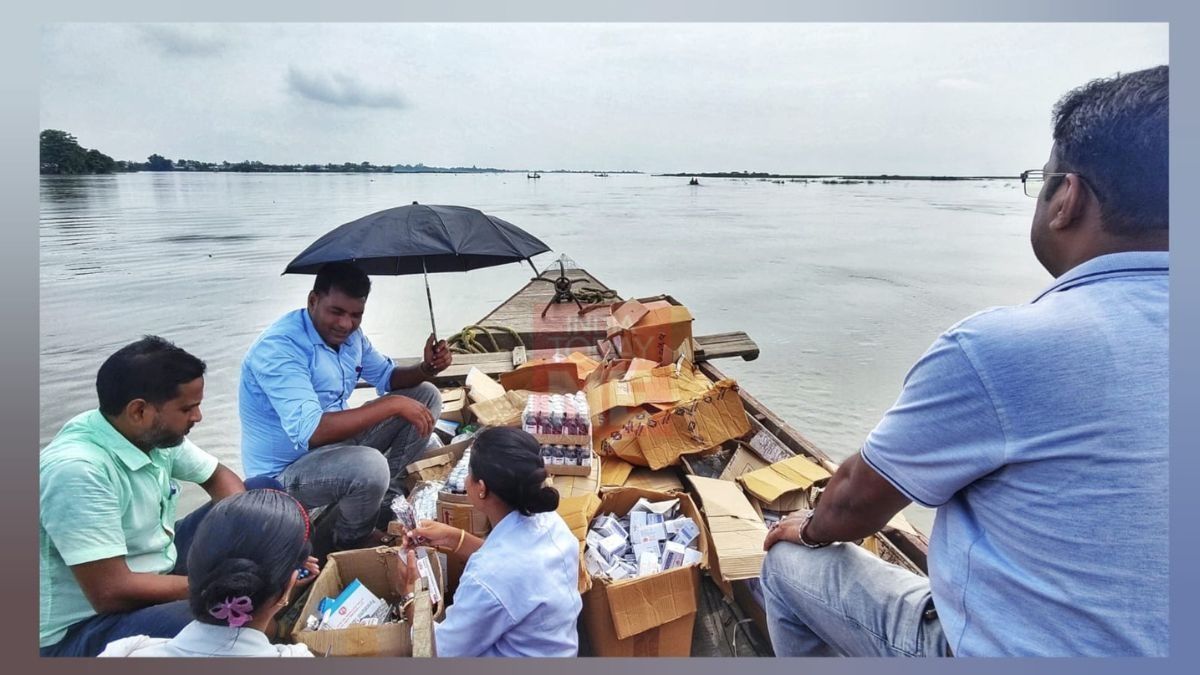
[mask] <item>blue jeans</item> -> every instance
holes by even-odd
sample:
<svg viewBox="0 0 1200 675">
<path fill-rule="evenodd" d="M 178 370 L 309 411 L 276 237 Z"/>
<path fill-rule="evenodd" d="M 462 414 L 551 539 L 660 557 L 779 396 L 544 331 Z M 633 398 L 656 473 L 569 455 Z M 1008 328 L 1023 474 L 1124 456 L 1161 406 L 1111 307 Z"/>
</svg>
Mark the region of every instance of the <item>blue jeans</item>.
<svg viewBox="0 0 1200 675">
<path fill-rule="evenodd" d="M 933 606 L 928 579 L 886 562 L 853 544 L 837 544 L 819 549 L 810 549 L 791 542 L 779 542 L 769 550 L 763 565 L 761 578 L 771 642 L 777 656 L 948 656 L 949 646 Z"/>
<path fill-rule="evenodd" d="M 73 624 L 62 639 L 56 644 L 40 648 L 40 656 L 63 656 L 90 657 L 98 655 L 108 643 L 122 638 L 140 635 L 163 638 L 172 638 L 193 619 L 188 600 L 179 600 L 119 613 L 99 614 Z M 187 575 L 187 556 L 197 528 L 212 507 L 213 502 L 209 502 L 176 522 L 174 541 L 177 553 L 177 562 L 170 574 Z M 283 490 L 283 485 L 271 477 L 261 476 L 244 480 L 246 489 L 270 489 Z"/>
<path fill-rule="evenodd" d="M 309 509 L 336 503 L 338 508 L 333 535 L 334 548 L 341 549 L 354 547 L 374 530 L 381 507 L 388 509 L 392 495 L 402 494 L 400 485 L 406 466 L 416 459 L 427 446 L 430 437 L 418 434 L 415 427 L 402 418 L 392 417 L 347 440 L 311 449 L 281 472 L 278 478 L 288 492 Z M 411 388 L 394 391 L 387 395 L 399 395 L 414 399 L 429 408 L 435 421 L 440 415 L 442 398 L 438 387 L 426 382 Z"/>
</svg>

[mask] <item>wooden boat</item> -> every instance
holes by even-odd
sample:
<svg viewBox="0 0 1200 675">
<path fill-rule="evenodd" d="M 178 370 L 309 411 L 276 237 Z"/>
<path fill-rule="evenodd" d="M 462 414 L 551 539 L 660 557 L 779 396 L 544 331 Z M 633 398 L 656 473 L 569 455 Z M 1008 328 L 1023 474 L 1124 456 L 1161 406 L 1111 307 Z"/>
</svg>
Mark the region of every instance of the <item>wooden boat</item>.
<svg viewBox="0 0 1200 675">
<path fill-rule="evenodd" d="M 504 327 L 486 342 L 489 349 L 481 353 L 456 354 L 453 365 L 433 380 L 439 386 L 460 386 L 472 367 L 494 377 L 514 369 L 514 363 L 577 351 L 599 358 L 598 342 L 605 337 L 607 311 L 589 311 L 620 300 L 616 293 L 582 269 L 555 269 L 527 284 L 477 322 L 478 327 Z M 692 645 L 692 656 L 739 656 L 771 654 L 760 595 L 754 592 L 754 580 L 733 582 L 731 598 L 726 598 L 711 579 L 704 577 Z M 787 454 L 804 455 L 834 472 L 838 465 L 824 452 L 747 391 L 741 387 L 738 392 L 752 425 L 750 436 L 764 434 Z M 909 527 L 889 527 L 874 537 L 870 547 L 882 558 L 924 575 L 929 540 Z M 696 364 L 713 382 L 726 377 L 713 362 L 722 358 L 757 359 L 759 348 L 743 331 L 716 335 L 696 336 Z M 719 473 L 733 453 L 732 445 L 697 460 L 688 458 L 675 470 L 712 477 Z M 602 305 L 581 309 L 573 302 L 553 302 L 562 283 L 560 274 L 593 296 L 605 298 Z M 402 365 L 416 364 L 419 358 L 396 359 Z M 581 644 L 581 654 L 587 654 L 586 644 Z M 672 296 L 660 296 L 676 304 Z"/>
</svg>

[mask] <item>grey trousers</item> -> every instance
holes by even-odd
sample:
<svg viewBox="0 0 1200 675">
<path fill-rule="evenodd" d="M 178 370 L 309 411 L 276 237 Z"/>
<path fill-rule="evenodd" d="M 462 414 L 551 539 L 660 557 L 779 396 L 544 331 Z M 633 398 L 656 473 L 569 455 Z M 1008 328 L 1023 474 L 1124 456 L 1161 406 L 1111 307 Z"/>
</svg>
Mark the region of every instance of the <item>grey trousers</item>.
<svg viewBox="0 0 1200 675">
<path fill-rule="evenodd" d="M 761 580 L 771 641 L 777 656 L 948 656 L 949 647 L 940 622 L 934 613 L 928 579 L 886 562 L 853 544 L 838 544 L 818 549 L 810 549 L 792 542 L 779 542 L 769 550 L 763 565 Z"/>
<path fill-rule="evenodd" d="M 401 493 L 399 486 L 406 466 L 424 450 L 429 439 L 417 432 L 416 428 L 401 418 L 390 418 L 345 441 L 310 449 L 305 455 L 288 466 L 278 477 L 288 492 L 309 509 L 338 503 L 338 513 L 333 535 L 334 545 L 339 548 L 353 545 L 371 533 L 375 525 L 381 506 L 388 506 L 392 496 Z M 441 414 L 441 396 L 437 387 L 427 382 L 414 387 L 390 392 L 388 396 L 403 396 L 417 400 L 429 408 L 435 421 Z"/>
</svg>

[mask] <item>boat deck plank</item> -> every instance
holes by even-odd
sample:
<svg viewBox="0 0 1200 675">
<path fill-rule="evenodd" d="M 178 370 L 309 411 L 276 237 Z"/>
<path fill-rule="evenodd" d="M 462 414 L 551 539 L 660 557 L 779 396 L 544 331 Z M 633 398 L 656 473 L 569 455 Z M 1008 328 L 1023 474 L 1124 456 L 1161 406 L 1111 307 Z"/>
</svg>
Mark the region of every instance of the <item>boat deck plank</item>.
<svg viewBox="0 0 1200 675">
<path fill-rule="evenodd" d="M 482 326 L 500 326 L 510 328 L 518 334 L 527 349 L 571 349 L 590 346 L 605 337 L 606 312 L 599 310 L 579 314 L 579 308 L 573 303 L 551 304 L 543 317 L 542 313 L 555 294 L 554 284 L 531 280 L 477 323 Z M 572 280 L 581 279 L 587 281 L 582 286 L 603 290 L 610 289 L 582 269 L 566 269 L 566 276 Z M 512 349 L 511 337 L 496 335 L 502 349 Z M 560 274 L 556 271 L 542 273 L 539 278 L 553 280 Z"/>
</svg>

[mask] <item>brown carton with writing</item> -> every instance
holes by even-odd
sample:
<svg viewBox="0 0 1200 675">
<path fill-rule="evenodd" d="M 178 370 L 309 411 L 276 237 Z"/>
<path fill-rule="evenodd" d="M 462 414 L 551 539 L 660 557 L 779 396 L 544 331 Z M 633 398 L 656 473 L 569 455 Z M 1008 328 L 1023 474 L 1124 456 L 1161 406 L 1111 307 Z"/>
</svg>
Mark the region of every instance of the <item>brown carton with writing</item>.
<svg viewBox="0 0 1200 675">
<path fill-rule="evenodd" d="M 603 488 L 588 521 L 598 513 L 613 513 L 622 517 L 643 497 L 653 502 L 679 498 L 680 513 L 693 519 L 701 531 L 698 545 L 702 556 L 700 564 L 673 569 L 650 576 L 616 581 L 592 577 L 591 588 L 584 595 L 581 619 L 594 653 L 598 656 L 688 656 L 691 650 L 692 634 L 696 616 L 701 568 L 707 568 L 709 557 L 708 540 L 700 512 L 687 494 L 682 492 L 668 493 L 635 488 Z"/>
<path fill-rule="evenodd" d="M 655 413 L 639 412 L 633 415 L 619 428 L 600 438 L 600 455 L 615 455 L 632 464 L 648 467 L 655 470 L 678 464 L 681 456 L 705 452 L 728 440 L 741 437 L 749 432 L 750 424 L 734 381 L 727 379 L 718 382 L 694 399 L 682 402 L 667 410 Z"/>
<path fill-rule="evenodd" d="M 435 612 L 428 589 L 421 585 L 415 595 L 413 623 L 391 623 L 374 626 L 356 626 L 316 631 L 308 630 L 304 624 L 307 617 L 317 614 L 317 606 L 323 598 L 336 596 L 356 578 L 376 596 L 389 602 L 397 602 L 404 593 L 398 570 L 404 563 L 401 556 L 405 552 L 399 548 L 378 547 L 371 549 L 360 549 L 330 554 L 325 567 L 314 582 L 292 634 L 293 640 L 306 645 L 315 656 L 400 656 L 435 657 L 432 623 Z M 430 551 L 429 557 L 437 581 L 441 584 L 441 570 L 437 563 L 437 556 Z"/>
</svg>

